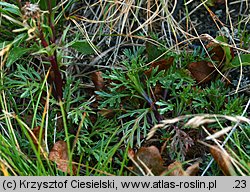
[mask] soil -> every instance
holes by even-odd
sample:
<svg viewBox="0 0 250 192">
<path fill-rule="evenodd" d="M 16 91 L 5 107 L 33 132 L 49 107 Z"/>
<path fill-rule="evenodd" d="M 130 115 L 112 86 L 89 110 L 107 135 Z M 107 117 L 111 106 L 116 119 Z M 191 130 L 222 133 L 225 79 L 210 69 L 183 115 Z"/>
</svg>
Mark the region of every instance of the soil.
<svg viewBox="0 0 250 192">
<path fill-rule="evenodd" d="M 216 24 L 217 23 L 220 28 L 224 26 L 230 29 L 230 20 L 231 20 L 233 27 L 237 29 L 239 25 L 239 21 L 243 19 L 248 17 L 250 12 L 250 2 L 244 1 L 245 0 L 239 1 L 233 1 L 228 0 L 228 5 L 226 6 L 225 0 L 214 0 L 215 4 L 209 7 L 201 6 L 201 0 L 196 0 L 190 1 L 190 3 L 185 7 L 182 0 L 179 1 L 179 6 L 177 6 L 178 11 L 175 11 L 175 15 L 174 17 L 185 29 L 186 25 L 186 20 L 184 19 L 186 15 L 186 10 L 189 13 L 191 22 L 193 22 L 198 33 L 198 34 L 202 34 L 206 33 L 214 37 L 216 36 L 219 30 Z M 241 29 L 245 29 L 250 33 L 250 22 L 243 22 L 240 27 Z M 230 19 L 227 13 L 227 10 L 230 14 Z M 212 14 L 209 14 L 209 10 L 210 12 Z M 193 32 L 195 31 L 190 31 Z"/>
</svg>

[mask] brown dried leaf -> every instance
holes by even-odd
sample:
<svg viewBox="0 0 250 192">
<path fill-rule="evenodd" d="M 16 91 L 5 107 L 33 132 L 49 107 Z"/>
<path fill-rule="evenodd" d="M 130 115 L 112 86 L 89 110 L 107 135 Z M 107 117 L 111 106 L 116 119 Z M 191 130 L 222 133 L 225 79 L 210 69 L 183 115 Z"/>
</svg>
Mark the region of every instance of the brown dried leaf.
<svg viewBox="0 0 250 192">
<path fill-rule="evenodd" d="M 137 173 L 141 174 L 141 172 L 138 168 L 138 165 L 146 174 L 147 176 L 150 172 L 154 174 L 155 175 L 160 175 L 165 169 L 166 171 L 166 167 L 163 166 L 163 161 L 159 151 L 155 146 L 151 146 L 149 147 L 141 147 L 135 155 L 133 151 L 132 153 L 130 150 L 129 155 L 130 159 L 137 165 L 134 165 L 134 171 Z"/>
<path fill-rule="evenodd" d="M 168 166 L 168 167 L 163 166 L 163 160 L 158 149 L 154 146 L 149 146 L 151 147 L 141 147 L 136 154 L 132 149 L 128 149 L 128 156 L 132 161 L 134 165 L 132 170 L 137 173 L 140 174 L 151 175 L 149 174 L 158 175 L 164 175 L 168 174 L 170 176 L 191 176 L 196 175 L 199 170 L 199 162 L 196 163 L 188 167 L 186 171 L 184 171 L 181 162 L 176 161 Z"/>
<path fill-rule="evenodd" d="M 230 159 L 228 155 L 226 154 L 220 149 L 216 146 L 212 146 L 210 147 L 210 151 L 211 155 L 215 158 L 214 159 L 217 163 L 225 176 L 230 176 L 234 175 L 235 177 L 236 173 Z"/>
<path fill-rule="evenodd" d="M 198 173 L 199 169 L 199 162 L 197 162 L 187 168 L 186 171 L 187 175 L 192 176 L 194 176 Z"/>
<path fill-rule="evenodd" d="M 134 159 L 135 157 L 135 152 L 130 148 L 128 151 L 128 156 L 130 159 Z"/>
<path fill-rule="evenodd" d="M 67 143 L 64 141 L 57 141 L 54 145 L 49 154 L 49 160 L 54 161 L 57 165 L 58 169 L 59 169 L 64 172 L 66 172 L 70 174 L 70 171 L 68 163 L 69 158 L 68 157 L 68 152 Z M 76 166 L 74 165 L 72 165 L 72 169 L 74 176 L 76 173 Z"/>
<path fill-rule="evenodd" d="M 181 162 L 177 161 L 176 161 L 172 163 L 171 163 L 164 172 L 161 173 L 162 176 L 166 175 L 171 176 L 195 176 L 199 170 L 199 162 L 197 162 L 194 164 L 190 166 L 186 169 L 186 170 L 185 172 L 182 166 Z"/>
<path fill-rule="evenodd" d="M 182 165 L 180 162 L 176 161 L 175 162 L 169 165 L 168 167 L 168 171 L 172 171 L 169 173 L 169 176 L 188 176 L 188 174 L 183 170 Z"/>
<path fill-rule="evenodd" d="M 213 77 L 212 73 L 213 73 L 215 68 L 214 67 L 212 63 L 205 61 L 201 61 L 199 62 L 195 62 L 191 63 L 188 65 L 188 69 L 191 73 L 195 80 L 199 83 L 205 83 L 210 81 Z"/>
<path fill-rule="evenodd" d="M 210 48 L 212 49 L 209 52 L 210 56 L 211 54 L 211 59 L 214 61 L 218 61 L 216 62 L 221 63 L 225 60 L 225 53 L 223 49 L 220 45 L 213 42 L 211 42 L 205 47 Z"/>
<path fill-rule="evenodd" d="M 93 72 L 91 76 L 91 78 L 95 86 L 95 89 L 98 91 L 103 89 L 104 87 L 104 81 L 102 76 L 102 72 L 100 71 L 96 71 L 98 72 Z"/>
<path fill-rule="evenodd" d="M 36 126 L 38 127 L 35 127 L 32 131 L 34 135 L 34 137 L 31 133 L 30 136 L 33 142 L 36 147 L 37 148 L 38 148 L 39 136 L 41 127 L 40 126 Z M 42 146 L 44 146 L 44 141 L 43 143 L 44 139 L 45 133 L 43 128 L 42 132 L 41 145 Z"/>
<path fill-rule="evenodd" d="M 174 60 L 174 57 L 170 57 L 167 59 L 162 59 L 158 61 L 152 63 L 150 69 L 148 69 L 148 70 L 144 72 L 146 76 L 150 76 L 153 69 L 154 67 L 155 69 L 158 65 L 158 72 L 162 71 L 163 70 L 167 71 L 172 65 Z"/>
</svg>

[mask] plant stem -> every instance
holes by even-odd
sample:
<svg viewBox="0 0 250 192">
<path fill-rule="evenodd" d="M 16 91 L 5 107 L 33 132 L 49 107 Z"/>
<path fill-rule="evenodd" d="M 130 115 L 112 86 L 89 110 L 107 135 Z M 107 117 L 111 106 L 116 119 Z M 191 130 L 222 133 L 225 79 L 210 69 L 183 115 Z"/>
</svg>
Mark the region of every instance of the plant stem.
<svg viewBox="0 0 250 192">
<path fill-rule="evenodd" d="M 48 9 L 49 13 L 48 18 L 49 24 L 52 31 L 52 37 L 50 39 L 51 43 L 55 43 L 55 35 L 56 37 L 55 33 L 55 29 L 53 21 L 52 23 L 53 18 L 51 17 L 53 17 L 52 8 L 51 1 L 49 0 L 47 0 Z"/>
<path fill-rule="evenodd" d="M 59 101 L 62 99 L 63 95 L 63 89 L 62 91 L 63 83 L 62 78 L 58 65 L 57 58 L 57 54 L 56 50 L 52 53 L 54 54 L 48 57 L 48 58 L 51 64 L 52 68 L 50 75 L 52 82 L 53 85 L 54 83 L 53 92 L 56 95 L 54 95 Z M 47 0 L 47 2 L 49 13 L 48 18 L 49 24 L 52 30 L 52 37 L 50 37 L 50 43 L 54 44 L 55 42 L 55 30 L 54 25 L 52 21 L 52 8 L 50 0 Z M 41 41 L 43 47 L 45 48 L 49 46 L 49 44 L 46 40 L 41 26 L 40 23 L 38 23 L 39 37 Z M 53 86 L 52 84 L 51 86 Z"/>
<path fill-rule="evenodd" d="M 59 69 L 56 56 L 56 51 L 55 51 L 53 56 L 49 56 L 49 60 L 51 64 L 54 74 L 54 78 L 53 75 L 51 75 L 52 79 L 53 83 L 54 81 L 55 89 L 58 100 L 61 100 L 63 96 L 63 92 L 62 90 L 63 84 L 61 74 L 59 70 Z"/>
</svg>

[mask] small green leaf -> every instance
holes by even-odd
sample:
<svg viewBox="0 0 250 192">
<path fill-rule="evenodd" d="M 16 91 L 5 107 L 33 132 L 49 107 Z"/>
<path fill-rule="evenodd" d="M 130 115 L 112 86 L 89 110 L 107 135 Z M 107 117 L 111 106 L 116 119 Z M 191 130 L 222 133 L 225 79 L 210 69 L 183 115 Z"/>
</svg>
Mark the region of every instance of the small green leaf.
<svg viewBox="0 0 250 192">
<path fill-rule="evenodd" d="M 212 7 L 215 6 L 215 0 L 208 0 L 204 3 L 207 3 L 205 4 Z"/>
<path fill-rule="evenodd" d="M 10 13 L 12 13 L 16 15 L 19 15 L 20 17 L 21 14 L 18 7 L 16 5 L 5 2 L 0 2 L 0 6 L 2 6 L 2 8 L 0 8 L 0 12 L 5 12 L 3 11 L 7 12 L 6 11 Z"/>
<path fill-rule="evenodd" d="M 40 0 L 39 5 L 39 7 L 43 10 L 47 11 L 48 9 L 48 5 L 46 4 L 48 4 L 47 0 Z M 51 5 L 52 9 L 56 6 L 56 0 L 50 0 Z"/>
<path fill-rule="evenodd" d="M 79 52 L 83 54 L 92 54 L 96 52 L 94 50 L 88 42 L 84 40 L 80 40 L 82 41 L 77 41 L 72 44 L 71 47 L 75 49 Z"/>
<path fill-rule="evenodd" d="M 6 66 L 9 67 L 16 61 L 19 59 L 25 54 L 31 50 L 30 48 L 15 47 L 10 51 L 6 64 Z"/>
<path fill-rule="evenodd" d="M 228 42 L 227 38 L 224 36 L 217 36 L 215 39 L 221 42 L 226 43 Z"/>
<path fill-rule="evenodd" d="M 250 65 L 250 54 L 242 54 L 241 56 L 240 54 L 240 58 L 239 60 L 239 56 L 236 56 L 232 61 L 231 63 L 231 67 L 239 67 L 241 65 L 240 63 L 240 59 L 241 59 L 242 65 L 245 66 Z"/>
<path fill-rule="evenodd" d="M 224 46 L 222 47 L 226 55 L 226 64 L 229 64 L 232 59 L 232 57 L 230 47 Z"/>
<path fill-rule="evenodd" d="M 5 2 L 0 2 L 0 6 L 11 8 L 18 9 L 18 7 L 16 5 Z"/>
<path fill-rule="evenodd" d="M 163 101 L 157 101 L 156 104 L 157 105 L 161 107 L 162 108 L 158 109 L 160 113 L 160 115 L 162 115 L 166 113 L 166 112 L 173 111 L 174 107 L 175 106 L 171 103 L 170 103 Z"/>
<path fill-rule="evenodd" d="M 160 50 L 159 51 L 159 46 L 156 45 L 150 42 L 146 42 L 146 51 L 148 55 L 148 61 L 150 62 L 156 59 L 161 56 L 164 52 Z"/>
</svg>

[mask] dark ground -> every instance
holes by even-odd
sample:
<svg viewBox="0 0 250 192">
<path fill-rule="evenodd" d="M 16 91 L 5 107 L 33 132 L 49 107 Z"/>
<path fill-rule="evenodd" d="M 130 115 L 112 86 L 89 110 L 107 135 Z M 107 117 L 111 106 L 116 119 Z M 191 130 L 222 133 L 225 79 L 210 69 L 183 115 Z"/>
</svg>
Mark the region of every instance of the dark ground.
<svg viewBox="0 0 250 192">
<path fill-rule="evenodd" d="M 205 6 L 199 6 L 202 2 L 199 0 L 194 0 L 185 7 L 182 3 L 184 1 L 179 1 L 179 5 L 177 6 L 177 10 L 174 12 L 176 20 L 180 22 L 181 25 L 185 28 L 186 24 L 184 19 L 186 14 L 184 13 L 188 10 L 190 17 L 191 21 L 196 24 L 195 28 L 199 34 L 207 33 L 212 36 L 215 37 L 217 33 L 218 29 L 213 18 L 211 16 Z M 229 11 L 233 27 L 237 29 L 239 25 L 239 21 L 240 21 L 249 17 L 250 9 L 250 2 L 244 1 L 245 0 L 240 1 L 236 1 L 228 0 L 228 5 L 225 4 L 225 0 L 213 0 L 218 3 L 216 3 L 212 6 L 208 6 L 212 13 L 214 13 L 218 20 L 217 21 L 219 28 L 224 26 L 230 29 L 230 20 L 227 13 L 227 6 Z M 250 24 L 243 21 L 240 26 L 241 29 L 245 28 L 249 33 L 250 29 Z"/>
</svg>

